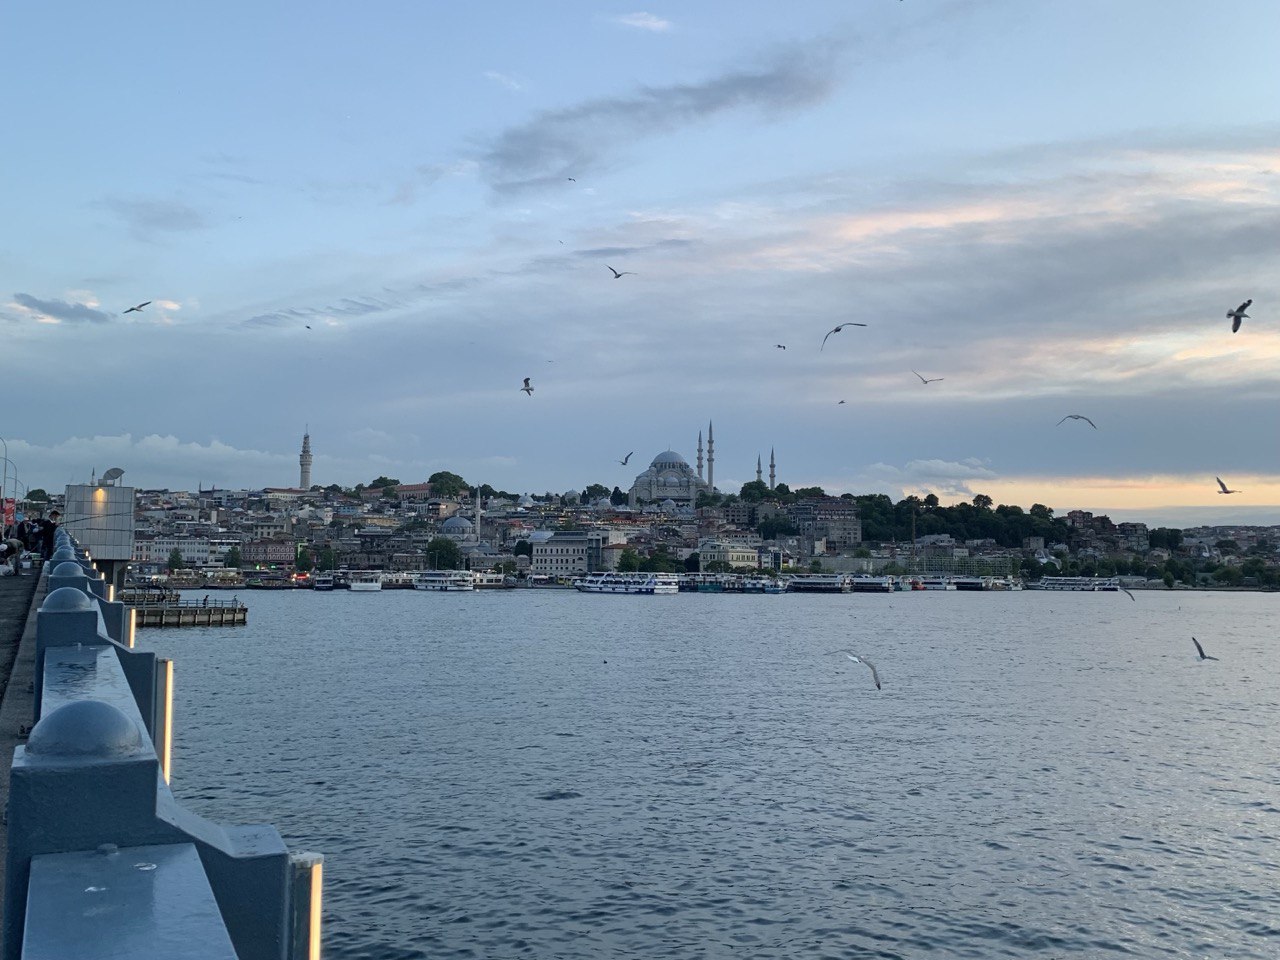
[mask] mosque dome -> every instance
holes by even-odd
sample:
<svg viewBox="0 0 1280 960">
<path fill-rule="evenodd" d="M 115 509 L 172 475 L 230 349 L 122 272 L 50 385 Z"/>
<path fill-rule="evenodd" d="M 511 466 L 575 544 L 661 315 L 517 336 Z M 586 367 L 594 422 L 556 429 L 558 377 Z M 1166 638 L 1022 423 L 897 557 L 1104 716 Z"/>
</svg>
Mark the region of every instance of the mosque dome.
<svg viewBox="0 0 1280 960">
<path fill-rule="evenodd" d="M 473 527 L 472 523 L 466 519 L 460 516 L 453 516 L 443 522 L 440 527 L 441 532 L 448 534 L 463 534 L 470 533 Z"/>
<path fill-rule="evenodd" d="M 668 498 L 662 502 L 661 507 L 664 512 L 675 512 L 677 505 L 674 500 Z"/>
<path fill-rule="evenodd" d="M 687 461 L 679 454 L 671 450 L 667 450 L 657 455 L 651 463 L 651 469 L 657 471 L 669 469 L 678 469 L 682 467 L 688 468 Z"/>
</svg>

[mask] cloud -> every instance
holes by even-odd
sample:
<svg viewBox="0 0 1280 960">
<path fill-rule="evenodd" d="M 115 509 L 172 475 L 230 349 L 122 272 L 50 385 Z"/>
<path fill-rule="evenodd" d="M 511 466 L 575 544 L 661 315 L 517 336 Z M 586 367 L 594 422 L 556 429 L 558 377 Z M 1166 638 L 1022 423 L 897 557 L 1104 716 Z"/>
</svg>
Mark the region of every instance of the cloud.
<svg viewBox="0 0 1280 960">
<path fill-rule="evenodd" d="M 486 79 L 499 84 L 509 90 L 514 91 L 519 91 L 523 89 L 522 84 L 513 78 L 505 74 L 495 71 L 485 71 L 483 75 Z"/>
<path fill-rule="evenodd" d="M 771 116 L 814 105 L 829 96 L 835 85 L 839 43 L 823 41 L 789 48 L 763 67 L 730 72 L 701 82 L 660 87 L 643 87 L 633 95 L 592 100 L 572 107 L 544 112 L 526 124 L 508 129 L 497 137 L 479 160 L 483 175 L 493 188 L 503 193 L 562 183 L 567 176 L 576 176 L 599 167 L 612 151 L 641 137 L 668 132 L 735 110 L 754 109 Z"/>
<path fill-rule="evenodd" d="M 672 25 L 671 21 L 666 20 L 646 12 L 637 12 L 614 17 L 613 22 L 626 26 L 653 32 L 665 32 L 671 29 Z"/>
<path fill-rule="evenodd" d="M 180 201 L 138 198 L 111 198 L 96 202 L 96 206 L 112 211 L 124 221 L 135 238 L 145 241 L 155 240 L 161 235 L 199 230 L 208 227 L 207 219 L 194 208 Z"/>
<path fill-rule="evenodd" d="M 988 467 L 986 461 L 978 458 L 969 458 L 959 461 L 950 461 L 934 458 L 913 460 L 900 467 L 880 462 L 865 467 L 854 477 L 832 483 L 827 492 L 886 493 L 896 500 L 912 494 L 922 496 L 932 493 L 944 500 L 969 499 L 977 492 L 970 485 L 975 481 L 992 481 L 998 475 Z"/>
<path fill-rule="evenodd" d="M 19 307 L 19 312 L 42 323 L 79 323 L 83 322 L 98 323 L 105 323 L 113 319 L 110 315 L 96 308 L 97 304 L 64 301 L 56 299 L 44 300 L 22 293 L 14 293 L 14 306 Z"/>
</svg>

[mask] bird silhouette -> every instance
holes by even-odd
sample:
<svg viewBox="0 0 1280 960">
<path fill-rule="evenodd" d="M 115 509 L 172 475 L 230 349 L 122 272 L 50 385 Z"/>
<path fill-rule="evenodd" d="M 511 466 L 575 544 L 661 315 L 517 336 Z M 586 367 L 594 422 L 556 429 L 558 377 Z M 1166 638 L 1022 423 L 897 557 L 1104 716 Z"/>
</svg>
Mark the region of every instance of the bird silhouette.
<svg viewBox="0 0 1280 960">
<path fill-rule="evenodd" d="M 912 370 L 913 373 L 921 380 L 923 384 L 927 384 L 933 382 L 940 382 L 946 378 L 926 378 L 921 375 L 916 371 Z"/>
<path fill-rule="evenodd" d="M 608 265 L 606 265 L 610 270 L 613 274 L 613 279 L 618 279 L 625 275 L 635 275 L 632 271 L 624 271 L 620 272 Z"/>
<path fill-rule="evenodd" d="M 1086 416 L 1074 414 L 1070 414 L 1063 417 L 1058 423 L 1059 426 L 1068 419 L 1083 420 L 1096 430 L 1097 428 L 1093 421 Z"/>
<path fill-rule="evenodd" d="M 1220 478 L 1215 476 L 1215 478 L 1220 488 L 1218 492 L 1220 495 L 1225 494 L 1233 494 L 1243 492 L 1240 490 L 1229 489 L 1225 483 Z"/>
<path fill-rule="evenodd" d="M 836 326 L 825 335 L 820 350 L 825 348 L 825 341 L 833 334 L 841 332 L 844 327 L 849 326 L 867 327 L 866 323 L 847 322 Z"/>
<path fill-rule="evenodd" d="M 570 182 L 576 182 L 576 179 L 572 177 L 567 177 L 566 180 Z"/>
<path fill-rule="evenodd" d="M 779 349 L 785 350 L 787 349 L 785 345 L 781 344 L 775 344 L 775 347 Z"/>
<path fill-rule="evenodd" d="M 837 404 L 838 405 L 844 404 L 847 402 L 846 401 L 842 399 L 843 400 L 838 401 Z"/>
<path fill-rule="evenodd" d="M 1198 659 L 1202 661 L 1207 660 L 1218 661 L 1219 658 L 1207 655 L 1204 651 L 1201 645 L 1193 635 L 1192 639 L 1197 651 Z"/>
<path fill-rule="evenodd" d="M 623 459 L 618 462 L 622 465 L 627 465 L 629 458 L 633 455 L 634 451 L 627 454 Z"/>
<path fill-rule="evenodd" d="M 877 689 L 881 689 L 881 682 L 876 667 L 871 661 L 860 655 L 856 655 L 847 651 L 840 651 L 845 653 L 846 657 L 853 662 L 863 664 L 870 670 L 872 678 Z"/>
<path fill-rule="evenodd" d="M 527 394 L 531 396 L 534 388 L 530 385 L 530 377 L 523 378 L 523 385 L 520 389 Z"/>
<path fill-rule="evenodd" d="M 131 312 L 141 312 L 144 307 L 152 303 L 152 301 L 146 301 L 123 311 L 123 314 L 127 314 Z"/>
<path fill-rule="evenodd" d="M 1245 301 L 1236 308 L 1227 312 L 1226 317 L 1233 320 L 1232 329 L 1233 333 L 1237 332 L 1241 326 L 1242 320 L 1249 316 L 1245 311 L 1250 307 L 1253 302 L 1251 298 Z"/>
</svg>

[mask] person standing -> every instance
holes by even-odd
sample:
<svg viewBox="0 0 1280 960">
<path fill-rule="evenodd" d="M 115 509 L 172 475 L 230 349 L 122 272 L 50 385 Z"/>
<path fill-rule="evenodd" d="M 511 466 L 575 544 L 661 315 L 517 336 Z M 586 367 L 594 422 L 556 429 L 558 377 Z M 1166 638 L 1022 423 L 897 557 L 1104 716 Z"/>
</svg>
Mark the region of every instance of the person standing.
<svg viewBox="0 0 1280 960">
<path fill-rule="evenodd" d="M 55 509 L 50 512 L 47 518 L 43 519 L 41 533 L 41 558 L 43 562 L 50 559 L 54 550 L 55 535 L 59 524 L 60 512 Z"/>
</svg>

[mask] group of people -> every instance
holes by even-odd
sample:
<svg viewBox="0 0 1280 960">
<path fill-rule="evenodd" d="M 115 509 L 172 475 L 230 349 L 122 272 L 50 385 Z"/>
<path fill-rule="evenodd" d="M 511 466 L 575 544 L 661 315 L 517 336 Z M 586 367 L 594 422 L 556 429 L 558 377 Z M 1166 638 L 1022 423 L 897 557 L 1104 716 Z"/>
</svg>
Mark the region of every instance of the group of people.
<svg viewBox="0 0 1280 960">
<path fill-rule="evenodd" d="M 19 523 L 11 525 L 4 530 L 4 537 L 0 541 L 0 564 L 9 566 L 15 575 L 19 573 L 21 560 L 25 552 L 39 555 L 42 561 L 50 558 L 53 552 L 55 536 L 60 517 L 59 511 L 51 510 L 47 517 L 25 518 Z"/>
</svg>

